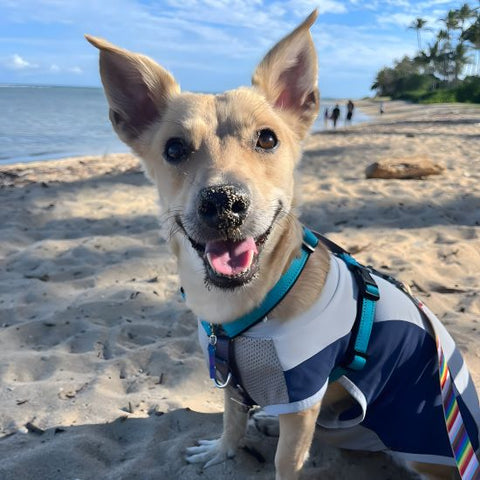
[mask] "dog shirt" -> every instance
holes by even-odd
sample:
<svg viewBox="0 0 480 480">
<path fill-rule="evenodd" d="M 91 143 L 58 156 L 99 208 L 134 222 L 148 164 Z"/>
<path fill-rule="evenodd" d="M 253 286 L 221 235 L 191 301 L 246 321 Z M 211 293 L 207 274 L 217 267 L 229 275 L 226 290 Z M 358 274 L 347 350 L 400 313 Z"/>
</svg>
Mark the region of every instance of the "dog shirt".
<svg viewBox="0 0 480 480">
<path fill-rule="evenodd" d="M 446 429 L 441 400 L 436 346 L 430 325 L 409 297 L 391 283 L 373 274 L 380 291 L 380 299 L 377 303 L 366 365 L 361 371 L 350 371 L 338 380 L 351 396 L 355 406 L 340 415 L 322 410 L 317 421 L 322 439 L 331 444 L 343 448 L 375 451 L 386 450 L 407 460 L 455 465 Z M 253 400 L 268 413 L 276 415 L 302 411 L 314 405 L 322 399 L 328 386 L 329 376 L 335 367 L 343 363 L 357 311 L 357 287 L 355 279 L 342 260 L 331 254 L 331 267 L 319 298 L 309 310 L 287 321 L 269 317 L 234 339 L 235 362 L 242 386 Z M 479 449 L 480 408 L 476 391 L 463 359 L 452 338 L 440 322 L 434 317 L 435 326 L 457 391 L 457 401 L 474 449 Z M 208 338 L 199 321 L 199 338 L 208 360 Z"/>
</svg>

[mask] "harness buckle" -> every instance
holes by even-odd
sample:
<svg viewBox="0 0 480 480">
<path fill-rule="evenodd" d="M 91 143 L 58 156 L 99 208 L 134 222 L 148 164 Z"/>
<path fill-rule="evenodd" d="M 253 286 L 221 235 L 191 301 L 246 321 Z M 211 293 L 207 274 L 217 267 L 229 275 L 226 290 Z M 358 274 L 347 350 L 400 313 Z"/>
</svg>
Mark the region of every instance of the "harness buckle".
<svg viewBox="0 0 480 480">
<path fill-rule="evenodd" d="M 312 245 L 308 243 L 304 240 L 302 242 L 302 247 L 307 251 L 311 253 L 313 253 L 315 250 L 315 246 Z"/>
<path fill-rule="evenodd" d="M 368 268 L 360 264 L 348 253 L 342 253 L 338 255 L 347 265 L 349 269 L 355 276 L 359 290 L 359 292 L 362 297 L 372 301 L 378 301 L 380 298 L 378 286 L 372 277 Z"/>
<path fill-rule="evenodd" d="M 226 388 L 229 384 L 232 378 L 232 376 L 231 372 L 228 372 L 227 379 L 223 383 L 219 381 L 217 377 L 216 376 L 212 379 L 216 387 L 222 389 Z"/>
<path fill-rule="evenodd" d="M 380 299 L 379 290 L 377 285 L 367 268 L 359 265 L 354 268 L 354 270 L 358 281 L 358 285 L 360 290 L 361 295 L 365 298 L 372 301 L 377 301 Z"/>
</svg>

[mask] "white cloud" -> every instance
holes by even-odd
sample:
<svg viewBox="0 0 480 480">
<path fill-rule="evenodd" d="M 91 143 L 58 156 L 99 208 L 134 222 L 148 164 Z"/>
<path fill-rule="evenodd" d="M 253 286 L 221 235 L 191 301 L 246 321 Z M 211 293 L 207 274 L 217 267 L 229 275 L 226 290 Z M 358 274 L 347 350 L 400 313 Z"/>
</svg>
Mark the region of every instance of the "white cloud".
<svg viewBox="0 0 480 480">
<path fill-rule="evenodd" d="M 82 74 L 83 72 L 83 71 L 79 66 L 76 66 L 69 68 L 68 71 L 75 74 Z"/>
<path fill-rule="evenodd" d="M 376 74 L 381 68 L 392 65 L 394 59 L 400 59 L 405 55 L 411 55 L 415 52 L 416 42 L 413 35 L 410 44 L 392 32 L 370 28 L 366 30 L 363 26 L 355 27 L 338 24 L 325 25 L 320 24 L 314 34 L 314 38 L 319 58 L 319 80 L 320 88 L 325 96 L 359 96 L 368 95 Z M 404 34 L 409 35 L 405 28 Z"/>
<path fill-rule="evenodd" d="M 386 3 L 389 5 L 397 7 L 410 8 L 411 8 L 411 5 L 409 1 L 407 0 L 386 0 Z"/>
<path fill-rule="evenodd" d="M 392 24 L 400 27 L 407 28 L 416 18 L 415 14 L 405 13 L 394 13 L 386 15 L 377 16 L 377 20 L 379 25 L 383 25 Z"/>
<path fill-rule="evenodd" d="M 8 61 L 6 66 L 11 69 L 16 70 L 24 70 L 29 69 L 36 68 L 39 66 L 26 60 L 19 55 L 17 54 L 13 54 L 10 58 L 10 60 Z"/>
<path fill-rule="evenodd" d="M 450 0 L 429 0 L 424 2 L 420 2 L 418 6 L 422 9 L 432 9 L 430 8 L 436 5 L 443 5 L 450 4 L 453 2 Z"/>
<path fill-rule="evenodd" d="M 347 9 L 344 3 L 346 2 L 331 0 L 323 0 L 320 2 L 317 0 L 291 0 L 287 2 L 282 2 L 282 4 L 287 4 L 286 7 L 288 6 L 288 10 L 293 10 L 299 15 L 305 16 L 309 13 L 315 9 L 318 9 L 319 14 L 327 13 L 346 13 Z"/>
<path fill-rule="evenodd" d="M 407 54 L 413 54 L 417 44 L 415 32 L 406 28 L 417 17 L 428 19 L 428 27 L 439 28 L 436 22 L 453 4 L 454 0 L 150 0 L 72 0 L 68 2 L 61 0 L 0 0 L 3 24 L 28 26 L 28 35 L 4 37 L 0 34 L 0 62 L 16 75 L 25 77 L 28 72 L 37 77 L 41 74 L 61 80 L 63 74 L 66 83 L 98 82 L 97 65 L 97 53 L 83 41 L 83 32 L 103 37 L 127 49 L 147 54 L 171 71 L 187 89 L 203 88 L 214 91 L 232 87 L 248 80 L 251 71 L 267 50 L 278 40 L 296 26 L 316 7 L 321 16 L 312 30 L 320 56 L 321 75 L 336 78 L 350 74 L 366 77 L 370 81 L 378 69 Z M 422 35 L 422 44 L 427 45 L 433 32 L 424 31 Z M 58 33 L 55 37 L 42 35 L 48 25 Z M 20 51 L 22 55 L 8 56 L 13 51 Z"/>
</svg>

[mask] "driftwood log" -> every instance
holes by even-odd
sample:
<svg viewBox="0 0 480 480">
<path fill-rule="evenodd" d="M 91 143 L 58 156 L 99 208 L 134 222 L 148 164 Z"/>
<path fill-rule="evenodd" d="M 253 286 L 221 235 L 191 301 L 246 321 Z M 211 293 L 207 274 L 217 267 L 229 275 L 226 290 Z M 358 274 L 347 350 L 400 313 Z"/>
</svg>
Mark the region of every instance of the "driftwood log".
<svg viewBox="0 0 480 480">
<path fill-rule="evenodd" d="M 379 161 L 372 164 L 367 167 L 365 172 L 367 178 L 400 179 L 419 179 L 428 176 L 441 174 L 444 170 L 443 166 L 434 162 L 428 156 L 414 156 L 412 157 L 399 158 Z"/>
</svg>

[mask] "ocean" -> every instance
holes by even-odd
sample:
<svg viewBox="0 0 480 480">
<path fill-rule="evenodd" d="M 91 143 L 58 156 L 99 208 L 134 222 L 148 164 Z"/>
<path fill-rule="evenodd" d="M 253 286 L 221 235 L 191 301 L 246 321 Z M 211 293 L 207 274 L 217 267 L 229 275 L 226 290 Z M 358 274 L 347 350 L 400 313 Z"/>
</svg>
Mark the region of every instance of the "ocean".
<svg viewBox="0 0 480 480">
<path fill-rule="evenodd" d="M 115 135 L 108 119 L 108 107 L 102 88 L 30 86 L 0 86 L 0 164 L 37 161 L 87 155 L 100 155 L 130 151 Z M 319 118 L 312 129 L 316 131 L 325 129 L 323 115 L 325 108 L 333 109 L 334 100 L 322 100 Z M 368 121 L 368 118 L 356 109 L 352 123 Z M 343 127 L 345 116 L 345 105 L 340 104 L 341 116 L 338 125 Z M 332 128 L 330 121 L 327 128 Z"/>
<path fill-rule="evenodd" d="M 108 106 L 101 88 L 91 88 L 12 86 L 0 87 L 0 164 L 19 162 L 27 162 L 61 158 L 69 156 L 94 155 L 128 151 L 127 147 L 116 138 L 108 118 Z"/>
</svg>

